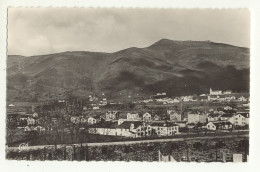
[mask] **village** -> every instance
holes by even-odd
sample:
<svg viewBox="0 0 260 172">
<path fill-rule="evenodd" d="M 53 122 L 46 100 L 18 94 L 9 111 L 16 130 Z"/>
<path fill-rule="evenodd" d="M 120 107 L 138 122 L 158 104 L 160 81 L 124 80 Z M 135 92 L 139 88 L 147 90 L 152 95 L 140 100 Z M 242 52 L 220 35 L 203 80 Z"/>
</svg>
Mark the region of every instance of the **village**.
<svg viewBox="0 0 260 172">
<path fill-rule="evenodd" d="M 112 102 L 108 103 L 106 98 L 103 97 L 99 102 L 103 106 L 94 103 L 98 98 L 90 96 L 89 104 L 77 103 L 61 100 L 50 104 L 39 106 L 33 105 L 27 109 L 10 103 L 7 108 L 7 144 L 20 143 L 27 139 L 31 141 L 38 138 L 49 138 L 48 144 L 62 143 L 66 143 L 66 140 L 70 140 L 70 143 L 83 142 L 91 142 L 91 139 L 85 139 L 101 136 L 103 137 L 97 142 L 104 142 L 108 140 L 116 140 L 133 139 L 171 137 L 185 137 L 185 135 L 195 133 L 205 133 L 216 132 L 231 133 L 237 131 L 248 131 L 249 127 L 249 97 L 229 91 L 213 90 L 210 87 L 209 94 L 199 95 L 200 99 L 189 96 L 184 96 L 172 98 L 168 98 L 165 93 L 159 93 L 150 99 L 133 101 L 131 106 Z M 40 141 L 33 144 L 46 144 L 46 141 Z M 204 103 L 203 106 L 200 102 Z"/>
</svg>

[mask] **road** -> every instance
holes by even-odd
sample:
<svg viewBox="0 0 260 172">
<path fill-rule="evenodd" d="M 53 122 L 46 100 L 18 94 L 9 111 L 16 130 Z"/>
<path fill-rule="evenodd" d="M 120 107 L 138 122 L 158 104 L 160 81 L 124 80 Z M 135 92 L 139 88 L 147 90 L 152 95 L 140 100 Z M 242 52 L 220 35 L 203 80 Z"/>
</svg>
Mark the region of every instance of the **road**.
<svg viewBox="0 0 260 172">
<path fill-rule="evenodd" d="M 248 137 L 249 137 L 249 134 L 232 134 L 234 135 L 216 136 L 210 136 L 196 137 L 180 138 L 162 139 L 147 140 L 129 141 L 111 142 L 93 143 L 82 143 L 82 147 L 83 146 L 89 146 L 91 147 L 96 146 L 100 146 L 119 145 L 127 145 L 136 144 L 149 143 L 168 142 L 188 141 L 191 140 L 201 140 L 214 139 L 229 138 Z M 37 146 L 30 146 L 23 148 L 23 151 L 28 151 L 41 149 L 48 148 L 54 148 L 54 145 L 39 145 Z M 65 144 L 61 144 L 56 146 L 58 147 L 56 148 L 61 148 L 66 146 L 66 148 L 73 148 L 73 146 L 79 147 L 81 144 L 69 144 L 71 145 Z M 20 151 L 19 147 L 6 147 L 6 150 L 7 152 L 12 151 L 10 152 Z"/>
</svg>

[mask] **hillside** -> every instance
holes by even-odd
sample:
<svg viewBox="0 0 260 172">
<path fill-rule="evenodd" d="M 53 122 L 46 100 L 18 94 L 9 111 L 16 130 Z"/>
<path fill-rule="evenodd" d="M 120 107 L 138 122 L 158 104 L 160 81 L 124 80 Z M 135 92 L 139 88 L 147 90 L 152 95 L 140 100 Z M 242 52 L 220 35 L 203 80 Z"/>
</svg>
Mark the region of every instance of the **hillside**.
<svg viewBox="0 0 260 172">
<path fill-rule="evenodd" d="M 130 48 L 113 53 L 85 52 L 67 52 L 45 55 L 27 57 L 14 55 L 9 55 L 7 59 L 7 91 L 9 100 L 18 99 L 42 99 L 57 95 L 64 97 L 69 93 L 80 97 L 87 96 L 94 91 L 96 94 L 107 93 L 112 97 L 119 92 L 126 92 L 138 94 L 145 96 L 158 92 L 164 91 L 172 96 L 199 93 L 207 93 L 209 88 L 220 89 L 231 89 L 238 92 L 249 90 L 249 68 L 250 50 L 246 48 L 206 41 L 176 41 L 163 39 L 146 48 Z"/>
</svg>

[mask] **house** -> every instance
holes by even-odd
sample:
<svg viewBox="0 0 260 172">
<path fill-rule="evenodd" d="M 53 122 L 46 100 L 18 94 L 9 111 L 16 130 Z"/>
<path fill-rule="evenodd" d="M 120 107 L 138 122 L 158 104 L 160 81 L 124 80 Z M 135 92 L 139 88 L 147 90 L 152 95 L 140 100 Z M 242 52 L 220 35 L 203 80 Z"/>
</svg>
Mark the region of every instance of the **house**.
<svg viewBox="0 0 260 172">
<path fill-rule="evenodd" d="M 229 121 L 233 123 L 233 118 L 234 114 L 232 113 L 226 113 L 222 115 L 221 114 L 220 120 L 223 121 Z"/>
<path fill-rule="evenodd" d="M 87 123 L 91 125 L 94 124 L 96 124 L 98 121 L 98 117 L 90 117 L 87 119 Z"/>
<path fill-rule="evenodd" d="M 127 120 L 132 121 L 136 121 L 141 120 L 141 119 L 138 113 L 127 113 Z"/>
<path fill-rule="evenodd" d="M 156 123 L 152 123 L 151 126 L 156 135 L 161 136 L 167 136 L 174 135 L 179 133 L 179 127 L 178 125 L 174 123 L 164 122 L 158 122 Z"/>
<path fill-rule="evenodd" d="M 76 124 L 80 123 L 80 117 L 76 116 L 71 116 L 71 120 L 70 118 L 71 122 Z"/>
<path fill-rule="evenodd" d="M 180 102 L 179 98 L 174 98 L 173 102 L 175 103 L 179 103 Z"/>
<path fill-rule="evenodd" d="M 25 128 L 24 126 L 24 131 L 27 132 L 32 130 L 31 127 L 27 126 Z"/>
<path fill-rule="evenodd" d="M 138 123 L 131 123 L 130 130 L 132 132 L 135 134 L 135 137 L 144 137 L 151 136 L 152 134 L 152 127 L 149 125 L 145 123 L 140 123 L 140 122 Z"/>
<path fill-rule="evenodd" d="M 83 124 L 88 122 L 88 118 L 87 120 L 86 118 L 82 116 L 80 119 L 80 123 L 84 123 Z"/>
<path fill-rule="evenodd" d="M 170 120 L 173 121 L 181 121 L 182 120 L 182 116 L 181 113 L 174 110 L 167 110 L 167 114 L 171 115 L 170 116 Z"/>
<path fill-rule="evenodd" d="M 45 128 L 41 126 L 37 125 L 39 126 L 37 126 L 32 129 L 38 132 L 38 133 L 46 131 L 45 130 Z"/>
<path fill-rule="evenodd" d="M 207 129 L 210 130 L 228 130 L 233 128 L 232 124 L 230 123 L 232 122 L 226 121 L 218 121 L 216 122 L 209 122 L 206 126 Z"/>
<path fill-rule="evenodd" d="M 209 114 L 208 115 L 208 122 L 213 122 L 221 120 L 220 119 L 220 117 L 221 115 L 217 113 L 211 113 Z"/>
<path fill-rule="evenodd" d="M 117 111 L 107 111 L 106 114 L 106 121 L 116 120 L 119 119 L 119 112 Z"/>
<path fill-rule="evenodd" d="M 151 114 L 147 112 L 143 115 L 143 121 L 148 122 L 150 122 L 152 118 L 151 119 Z"/>
<path fill-rule="evenodd" d="M 249 124 L 249 113 L 244 112 L 240 112 L 241 113 L 237 113 L 235 116 L 234 114 L 233 120 L 233 124 L 236 126 L 244 126 Z"/>
<path fill-rule="evenodd" d="M 207 114 L 201 111 L 192 110 L 194 111 L 189 111 L 187 115 L 188 115 L 188 123 L 195 123 L 193 124 L 202 123 L 206 123 L 207 121 Z"/>
<path fill-rule="evenodd" d="M 28 127 L 30 125 L 35 125 L 36 124 L 36 120 L 34 118 L 30 117 L 28 117 L 27 119 L 27 123 Z"/>
<path fill-rule="evenodd" d="M 158 121 L 162 119 L 161 118 L 159 115 L 154 115 L 153 119 L 154 117 L 154 121 Z"/>
<path fill-rule="evenodd" d="M 38 118 L 39 116 L 35 111 L 32 116 L 34 118 Z"/>
</svg>

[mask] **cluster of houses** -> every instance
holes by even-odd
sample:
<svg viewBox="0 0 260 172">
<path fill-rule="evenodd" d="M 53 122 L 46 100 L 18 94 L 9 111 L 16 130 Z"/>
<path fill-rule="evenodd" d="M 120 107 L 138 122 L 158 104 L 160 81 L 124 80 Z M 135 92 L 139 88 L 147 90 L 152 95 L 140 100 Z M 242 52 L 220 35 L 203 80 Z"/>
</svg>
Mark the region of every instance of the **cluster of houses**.
<svg viewBox="0 0 260 172">
<path fill-rule="evenodd" d="M 208 130 L 230 130 L 237 126 L 244 126 L 249 125 L 249 112 L 246 111 L 242 112 L 237 112 L 232 108 L 227 106 L 223 109 L 213 110 L 212 109 L 208 112 L 193 110 L 188 111 L 185 119 L 184 113 L 176 110 L 167 109 L 167 119 L 162 120 L 158 115 L 152 115 L 147 112 L 140 116 L 139 113 L 127 113 L 125 118 L 120 118 L 119 111 L 107 111 L 105 117 L 104 122 L 100 123 L 100 119 L 89 117 L 87 121 L 90 125 L 89 129 L 89 133 L 95 134 L 106 135 L 122 136 L 129 137 L 140 137 L 157 135 L 158 136 L 169 136 L 177 134 L 180 134 L 179 128 L 193 128 L 199 124 L 204 128 Z"/>
<path fill-rule="evenodd" d="M 143 103 L 156 102 L 164 104 L 170 104 L 184 102 L 195 102 L 199 101 L 208 102 L 214 101 L 221 102 L 235 102 L 233 101 L 240 102 L 248 102 L 250 98 L 243 95 L 234 93 L 232 93 L 232 90 L 228 90 L 224 91 L 220 90 L 212 90 L 210 87 L 209 94 L 202 94 L 199 96 L 194 96 L 190 95 L 186 96 L 182 96 L 173 98 L 166 97 L 166 93 L 162 94 L 158 94 L 154 96 L 153 97 L 152 95 L 153 99 L 147 99 L 139 101 L 140 103 L 142 102 Z"/>
<path fill-rule="evenodd" d="M 89 133 L 95 134 L 120 136 L 138 138 L 138 137 L 155 136 L 153 135 L 162 136 L 168 136 L 172 135 L 179 134 L 179 126 L 173 122 L 169 121 L 162 121 L 158 120 L 158 116 L 156 115 L 152 118 L 151 114 L 147 112 L 140 116 L 139 113 L 127 113 L 125 117 L 124 118 L 120 118 L 119 113 L 118 111 L 107 111 L 105 117 L 105 122 L 101 123 L 97 123 L 93 125 L 91 125 L 89 129 Z"/>
<path fill-rule="evenodd" d="M 235 127 L 243 127 L 249 125 L 249 112 L 247 111 L 236 112 L 235 110 L 231 109 L 225 109 L 223 110 L 210 110 L 210 113 L 200 112 L 202 111 L 190 112 L 188 114 L 188 124 L 196 124 L 200 123 L 205 125 L 203 127 L 209 130 L 229 130 L 234 128 Z"/>
<path fill-rule="evenodd" d="M 39 117 L 38 113 L 34 112 L 33 114 L 24 114 L 20 115 L 18 122 L 17 121 L 18 128 L 23 128 L 25 132 L 32 131 L 42 132 L 45 131 L 45 127 L 41 126 L 39 121 Z"/>
</svg>

